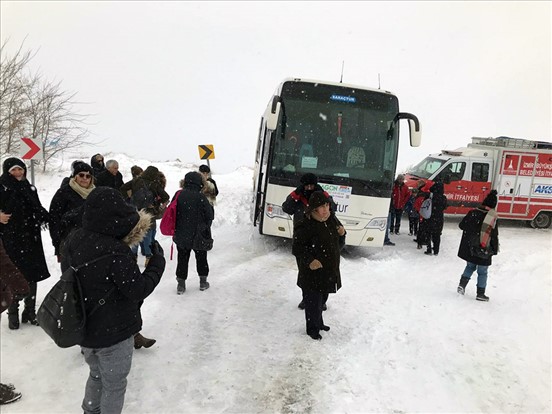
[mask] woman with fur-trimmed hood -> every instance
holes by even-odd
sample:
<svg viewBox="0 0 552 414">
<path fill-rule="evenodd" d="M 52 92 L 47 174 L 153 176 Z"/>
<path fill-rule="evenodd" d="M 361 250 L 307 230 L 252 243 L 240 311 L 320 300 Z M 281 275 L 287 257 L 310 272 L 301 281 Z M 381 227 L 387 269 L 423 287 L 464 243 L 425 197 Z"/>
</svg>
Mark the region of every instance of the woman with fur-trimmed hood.
<svg viewBox="0 0 552 414">
<path fill-rule="evenodd" d="M 135 207 L 125 202 L 120 191 L 107 187 L 97 187 L 87 198 L 83 208 L 82 227 L 75 230 L 68 236 L 62 248 L 62 270 L 78 266 L 105 255 L 113 255 L 82 268 L 79 273 L 86 310 L 90 312 L 99 302 L 105 302 L 93 313 L 88 315 L 85 338 L 80 345 L 90 370 L 82 406 L 85 413 L 106 412 L 122 412 L 127 376 L 130 372 L 133 349 L 135 345 L 134 337 L 141 330 L 142 322 L 140 308 L 143 300 L 150 295 L 158 284 L 165 268 L 163 252 L 157 241 L 152 243 L 152 256 L 144 272 L 140 271 L 130 247 L 138 244 L 150 228 L 151 216 L 144 211 L 137 212 Z"/>
</svg>

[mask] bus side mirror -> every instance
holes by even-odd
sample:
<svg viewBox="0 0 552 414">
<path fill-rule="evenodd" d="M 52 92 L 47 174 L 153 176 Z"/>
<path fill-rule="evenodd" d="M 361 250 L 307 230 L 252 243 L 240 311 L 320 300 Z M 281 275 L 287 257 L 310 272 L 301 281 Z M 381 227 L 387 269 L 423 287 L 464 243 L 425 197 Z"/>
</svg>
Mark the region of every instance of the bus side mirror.
<svg viewBox="0 0 552 414">
<path fill-rule="evenodd" d="M 394 122 L 400 121 L 398 120 L 403 119 L 408 120 L 410 136 L 410 146 L 417 147 L 421 145 L 421 125 L 418 119 L 415 115 L 408 113 L 403 112 L 399 112 L 395 117 Z"/>
<path fill-rule="evenodd" d="M 410 132 L 410 145 L 413 147 L 419 147 L 421 144 L 421 126 L 418 122 L 417 126 L 416 124 L 417 123 L 410 119 L 408 120 Z"/>
<path fill-rule="evenodd" d="M 270 111 L 267 111 L 266 118 L 266 125 L 267 129 L 273 131 L 277 129 L 278 124 L 278 120 L 281 108 L 281 98 L 278 96 L 274 96 L 273 99 Z"/>
</svg>

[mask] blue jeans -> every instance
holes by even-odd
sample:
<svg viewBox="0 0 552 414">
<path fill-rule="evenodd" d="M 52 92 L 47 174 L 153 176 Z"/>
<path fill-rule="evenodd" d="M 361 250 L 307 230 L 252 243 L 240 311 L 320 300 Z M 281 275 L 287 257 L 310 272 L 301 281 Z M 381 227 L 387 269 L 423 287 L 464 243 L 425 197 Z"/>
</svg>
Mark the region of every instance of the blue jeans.
<svg viewBox="0 0 552 414">
<path fill-rule="evenodd" d="M 148 257 L 152 256 L 151 247 L 150 248 L 151 244 L 155 239 L 156 233 L 156 226 L 155 226 L 148 231 L 140 244 L 140 246 L 142 254 Z M 132 251 L 134 255 L 137 255 L 138 251 L 138 246 L 133 246 Z"/>
<path fill-rule="evenodd" d="M 85 414 L 117 414 L 122 412 L 127 383 L 127 377 L 130 371 L 134 346 L 134 337 L 132 336 L 127 339 L 107 348 L 91 348 L 81 347 L 86 362 L 90 368 L 90 373 L 86 385 L 82 408 Z"/>
<path fill-rule="evenodd" d="M 477 287 L 485 289 L 487 284 L 488 270 L 489 266 L 479 265 L 470 262 L 466 262 L 466 266 L 462 275 L 465 278 L 470 279 L 473 272 L 477 269 L 478 278 L 477 281 Z"/>
</svg>

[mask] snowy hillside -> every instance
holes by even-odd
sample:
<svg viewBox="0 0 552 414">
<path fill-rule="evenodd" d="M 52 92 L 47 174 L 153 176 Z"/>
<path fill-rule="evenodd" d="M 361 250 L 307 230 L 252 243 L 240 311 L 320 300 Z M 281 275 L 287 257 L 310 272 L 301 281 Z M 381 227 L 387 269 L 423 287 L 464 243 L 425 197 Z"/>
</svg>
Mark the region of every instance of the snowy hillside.
<svg viewBox="0 0 552 414">
<path fill-rule="evenodd" d="M 461 233 L 456 218 L 447 218 L 439 257 L 425 256 L 408 235 L 391 236 L 397 246 L 373 249 L 348 248 L 342 262 L 343 289 L 330 297 L 324 319 L 332 331 L 323 333 L 323 341 L 314 341 L 305 334 L 304 313 L 296 308 L 301 295 L 296 283 L 296 266 L 289 241 L 259 235 L 249 222 L 253 170 L 244 167 L 229 174 L 217 175 L 215 166 L 213 176 L 220 190 L 213 229 L 215 245 L 209 256 L 211 289 L 200 293 L 192 257 L 186 294 L 176 296 L 175 261 L 169 261 L 161 283 L 143 305 L 143 335 L 158 339 L 153 348 L 135 351 L 126 396 L 125 413 L 450 413 L 548 413 L 551 409 L 551 319 L 552 231 L 539 231 L 515 222 L 500 222 L 500 251 L 489 270 L 488 303 L 475 301 L 475 278 L 470 282 L 465 297 L 455 291 L 465 263 L 456 256 Z M 2 413 L 74 413 L 80 410 L 88 369 L 77 347 L 59 350 L 40 328 L 24 324 L 18 331 L 10 331 L 4 314 L 0 327 L 1 349 L 1 382 L 14 383 L 23 396 L 19 402 L 2 407 Z M 64 169 L 35 177 L 42 204 L 47 208 L 70 163 Z M 42 234 L 52 278 L 38 284 L 38 304 L 60 275 L 47 231 Z M 170 162 L 154 164 L 167 175 L 169 195 L 175 193 L 180 179 L 194 166 Z M 137 164 L 145 168 L 149 162 L 116 155 L 125 180 L 130 179 L 130 166 Z M 168 259 L 171 240 L 157 233 Z"/>
</svg>

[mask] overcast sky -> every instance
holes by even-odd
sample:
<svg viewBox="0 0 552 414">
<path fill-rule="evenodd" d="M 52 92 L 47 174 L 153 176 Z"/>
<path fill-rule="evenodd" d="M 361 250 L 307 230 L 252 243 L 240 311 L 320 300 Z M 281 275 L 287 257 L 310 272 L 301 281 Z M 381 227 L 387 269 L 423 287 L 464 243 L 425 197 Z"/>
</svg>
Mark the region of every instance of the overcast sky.
<svg viewBox="0 0 552 414">
<path fill-rule="evenodd" d="M 423 139 L 421 148 L 409 148 L 404 123 L 398 168 L 414 163 L 433 151 L 466 145 L 472 136 L 508 136 L 551 141 L 551 2 L 543 2 L 229 2 L 49 2 L 1 1 L 1 41 L 9 40 L 7 51 L 13 51 L 24 41 L 24 49 L 38 50 L 30 69 L 39 70 L 48 80 L 61 81 L 63 90 L 77 92 L 77 100 L 88 103 L 78 111 L 93 114 L 89 128 L 100 152 L 124 152 L 133 157 L 154 160 L 178 159 L 199 163 L 197 145 L 214 144 L 216 159 L 210 162 L 215 172 L 228 172 L 240 166 L 252 166 L 260 118 L 277 85 L 288 76 L 339 82 L 342 64 L 345 60 L 343 82 L 377 89 L 379 73 L 382 87 L 398 95 L 401 110 L 417 115 L 422 123 Z"/>
</svg>

